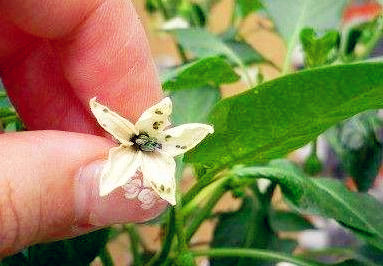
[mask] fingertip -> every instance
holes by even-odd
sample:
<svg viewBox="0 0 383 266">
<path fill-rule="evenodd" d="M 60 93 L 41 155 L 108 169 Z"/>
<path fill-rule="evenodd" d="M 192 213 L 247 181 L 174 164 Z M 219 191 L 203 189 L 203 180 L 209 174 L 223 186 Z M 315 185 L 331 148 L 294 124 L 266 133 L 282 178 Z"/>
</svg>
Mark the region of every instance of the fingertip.
<svg viewBox="0 0 383 266">
<path fill-rule="evenodd" d="M 120 187 L 116 189 L 104 196 L 100 196 L 99 187 L 100 178 L 102 170 L 106 162 L 98 160 L 80 169 L 75 178 L 75 190 L 76 222 L 79 226 L 84 228 L 93 227 L 97 227 L 120 223 L 143 222 L 152 219 L 160 214 L 168 206 L 167 202 L 156 196 L 152 190 L 141 186 L 135 197 L 127 197 L 124 188 Z"/>
</svg>

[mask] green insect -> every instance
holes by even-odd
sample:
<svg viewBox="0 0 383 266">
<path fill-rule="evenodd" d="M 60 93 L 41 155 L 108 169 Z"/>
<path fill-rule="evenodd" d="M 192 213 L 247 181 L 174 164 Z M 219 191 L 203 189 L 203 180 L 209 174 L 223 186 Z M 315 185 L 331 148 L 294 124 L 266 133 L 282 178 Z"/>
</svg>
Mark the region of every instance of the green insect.
<svg viewBox="0 0 383 266">
<path fill-rule="evenodd" d="M 161 149 L 162 147 L 163 146 L 159 143 L 157 141 L 155 138 L 151 138 L 148 134 L 144 133 L 140 133 L 140 134 L 133 137 L 131 141 L 133 142 L 137 149 L 138 149 L 145 152 L 152 152 L 156 150 L 157 149 Z"/>
</svg>

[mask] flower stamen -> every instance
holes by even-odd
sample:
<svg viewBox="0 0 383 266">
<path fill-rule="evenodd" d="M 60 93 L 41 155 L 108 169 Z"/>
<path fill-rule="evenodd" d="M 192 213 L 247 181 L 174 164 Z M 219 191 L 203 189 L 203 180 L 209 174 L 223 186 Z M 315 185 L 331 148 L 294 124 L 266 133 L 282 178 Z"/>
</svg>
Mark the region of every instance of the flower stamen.
<svg viewBox="0 0 383 266">
<path fill-rule="evenodd" d="M 141 133 L 138 135 L 136 135 L 132 137 L 130 141 L 134 144 L 132 145 L 137 149 L 135 150 L 140 150 L 144 152 L 152 152 L 156 150 L 157 149 L 162 149 L 162 144 L 158 142 L 155 138 L 151 138 L 147 133 Z"/>
</svg>

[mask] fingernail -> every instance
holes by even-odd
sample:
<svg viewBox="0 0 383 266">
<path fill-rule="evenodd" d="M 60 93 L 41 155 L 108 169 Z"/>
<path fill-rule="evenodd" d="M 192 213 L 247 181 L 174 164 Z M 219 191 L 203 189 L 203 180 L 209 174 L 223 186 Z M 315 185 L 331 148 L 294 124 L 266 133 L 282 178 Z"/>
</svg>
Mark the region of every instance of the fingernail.
<svg viewBox="0 0 383 266">
<path fill-rule="evenodd" d="M 167 205 L 166 202 L 158 198 L 154 201 L 149 197 L 153 194 L 148 193 L 149 188 L 140 187 L 136 197 L 126 197 L 127 191 L 122 187 L 115 190 L 109 195 L 102 197 L 99 196 L 99 181 L 101 173 L 106 161 L 100 160 L 91 163 L 79 169 L 76 175 L 75 182 L 75 208 L 76 222 L 79 227 L 86 229 L 120 223 L 137 222 L 143 222 L 153 218 L 161 213 Z M 133 180 L 133 184 L 137 184 L 137 180 Z M 138 178 L 143 178 L 139 173 Z M 148 204 L 148 198 L 151 200 Z"/>
</svg>

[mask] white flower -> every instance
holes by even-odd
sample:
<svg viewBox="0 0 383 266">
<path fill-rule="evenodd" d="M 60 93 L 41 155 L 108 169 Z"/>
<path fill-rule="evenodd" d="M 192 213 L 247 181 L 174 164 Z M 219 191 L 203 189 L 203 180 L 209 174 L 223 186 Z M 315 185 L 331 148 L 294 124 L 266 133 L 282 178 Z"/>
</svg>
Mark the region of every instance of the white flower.
<svg viewBox="0 0 383 266">
<path fill-rule="evenodd" d="M 143 186 L 150 187 L 163 199 L 174 205 L 176 204 L 175 194 L 176 190 L 175 172 L 176 164 L 173 157 L 182 154 L 196 146 L 200 142 L 209 134 L 214 133 L 213 126 L 197 123 L 193 123 L 181 125 L 173 128 L 167 129 L 170 124 L 169 117 L 172 111 L 172 103 L 169 96 L 157 104 L 146 110 L 134 125 L 129 121 L 97 102 L 95 97 L 90 100 L 90 107 L 98 122 L 104 129 L 120 142 L 120 147 L 110 148 L 108 160 L 101 174 L 100 185 L 99 190 L 100 196 L 106 196 L 115 189 L 128 183 L 135 175 L 137 171 L 141 171 L 143 175 Z"/>
<path fill-rule="evenodd" d="M 188 21 L 181 17 L 178 16 L 166 21 L 162 24 L 161 29 L 166 31 L 167 30 L 184 29 L 189 28 L 190 26 Z"/>
</svg>

